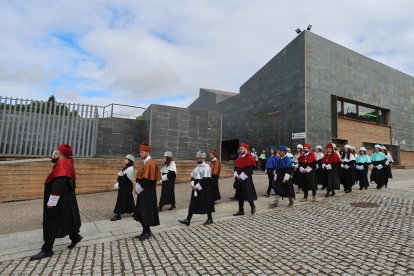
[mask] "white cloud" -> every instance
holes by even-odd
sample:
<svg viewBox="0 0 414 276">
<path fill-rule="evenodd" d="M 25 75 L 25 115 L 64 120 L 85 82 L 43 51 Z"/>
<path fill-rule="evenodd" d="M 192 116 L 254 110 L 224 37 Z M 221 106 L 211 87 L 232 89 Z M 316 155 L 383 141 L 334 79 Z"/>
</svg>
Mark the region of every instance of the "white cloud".
<svg viewBox="0 0 414 276">
<path fill-rule="evenodd" d="M 299 26 L 302 30 L 312 23 L 314 32 L 335 42 L 414 76 L 414 65 L 411 58 L 414 41 L 414 18 L 411 14 L 414 4 L 409 0 L 385 1 L 283 1 L 76 1 L 17 1 L 0 3 L 0 95 L 17 95 L 27 98 L 36 96 L 46 98 L 52 93 L 60 100 L 76 101 L 103 105 L 114 102 L 138 105 L 165 98 L 165 104 L 185 106 L 197 97 L 199 88 L 203 87 L 237 92 L 242 84 L 296 36 L 294 30 Z M 74 47 L 54 35 L 62 33 L 73 34 L 79 47 Z M 91 91 L 103 91 L 107 96 L 90 97 L 84 94 Z"/>
</svg>

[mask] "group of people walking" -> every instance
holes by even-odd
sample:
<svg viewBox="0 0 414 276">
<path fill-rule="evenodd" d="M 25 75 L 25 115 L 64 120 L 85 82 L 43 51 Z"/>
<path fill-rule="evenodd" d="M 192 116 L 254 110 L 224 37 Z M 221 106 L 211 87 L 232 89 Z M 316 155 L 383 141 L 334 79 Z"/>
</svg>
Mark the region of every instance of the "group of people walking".
<svg viewBox="0 0 414 276">
<path fill-rule="evenodd" d="M 305 194 L 303 200 L 307 200 L 310 190 L 314 201 L 319 183 L 326 191 L 326 196 L 333 196 L 342 183 L 346 193 L 351 192 L 354 184 L 358 182 L 361 190 L 369 186 L 368 175 L 368 168 L 372 167 L 370 182 L 375 181 L 377 188 L 387 187 L 388 179 L 392 177 L 391 166 L 393 159 L 384 146 L 375 145 L 373 154 L 368 157 L 366 148 L 360 147 L 358 154 L 353 146 L 345 145 L 339 152 L 334 143 L 329 143 L 324 149 L 319 145 L 312 150 L 310 144 L 297 145 L 297 153 L 293 156 L 288 148 L 284 145 L 269 148 L 269 156 L 261 162 L 269 180 L 269 186 L 265 195 L 269 198 L 272 188 L 275 193 L 275 201 L 269 205 L 276 208 L 281 198 L 289 198 L 289 206 L 293 206 L 296 195 L 294 185 Z M 122 169 L 117 173 L 117 182 L 114 186 L 118 193 L 112 221 L 120 220 L 123 214 L 133 214 L 134 219 L 142 224 L 142 233 L 134 238 L 143 241 L 151 236 L 151 226 L 160 225 L 159 214 L 164 206 L 170 205 L 169 210 L 176 208 L 174 184 L 178 173 L 171 151 L 164 152 L 164 166 L 160 169 L 150 155 L 151 146 L 144 142 L 139 147 L 139 155 L 143 163 L 137 172 L 134 167 L 135 157 L 131 154 L 126 155 Z M 45 182 L 43 209 L 43 233 L 44 245 L 39 253 L 31 257 L 31 260 L 38 260 L 53 255 L 53 246 L 55 239 L 69 235 L 71 240 L 70 249 L 76 246 L 83 238 L 79 233 L 81 222 L 76 196 L 76 177 L 70 145 L 61 144 L 53 154 L 52 161 L 54 165 Z M 214 223 L 212 214 L 215 210 L 214 202 L 221 198 L 219 189 L 220 164 L 217 150 L 211 150 L 210 155 L 210 162 L 206 163 L 207 154 L 203 151 L 196 152 L 196 166 L 191 174 L 191 194 L 187 217 L 179 222 L 189 226 L 194 214 L 206 214 L 208 219 L 202 224 L 207 225 Z M 263 159 L 263 153 L 259 158 L 251 154 L 247 143 L 240 143 L 238 156 L 234 163 L 234 187 L 236 192 L 234 198 L 238 200 L 238 210 L 233 216 L 245 215 L 244 206 L 245 201 L 249 202 L 251 214 L 256 212 L 255 202 L 257 195 L 253 181 L 253 173 L 257 166 L 257 159 Z M 161 197 L 157 205 L 156 185 L 158 181 L 162 181 Z M 136 195 L 136 203 L 133 197 L 133 190 Z"/>
<path fill-rule="evenodd" d="M 318 189 L 318 185 L 322 185 L 321 189 L 326 189 L 326 197 L 335 195 L 335 190 L 340 190 L 340 184 L 342 184 L 346 193 L 352 192 L 353 185 L 359 182 L 360 190 L 368 188 L 370 182 L 374 182 L 377 184 L 377 190 L 387 186 L 389 178 L 392 178 L 391 165 L 393 161 L 391 154 L 387 151 L 386 147 L 378 144 L 375 145 L 373 154 L 368 156 L 366 147 L 360 147 L 358 154 L 354 146 L 346 145 L 338 151 L 336 144 L 330 143 L 326 145 L 324 152 L 322 146 L 318 145 L 312 150 L 310 144 L 297 144 L 297 153 L 294 155 L 290 155 L 292 169 L 288 172 L 292 174 L 291 182 L 297 186 L 298 192 L 303 191 L 304 197 L 301 201 L 307 201 L 309 192 L 312 192 L 312 198 L 316 201 L 316 192 Z M 269 196 L 272 189 L 275 190 L 276 197 L 275 202 L 269 205 L 277 207 L 280 196 L 289 197 L 290 202 L 295 193 L 287 193 L 281 194 L 280 189 L 280 184 L 277 180 L 279 171 L 286 168 L 286 163 L 280 161 L 289 153 L 289 149 L 284 152 L 285 147 L 283 145 L 281 148 L 269 147 L 269 155 L 264 163 L 263 169 L 267 173 L 269 181 L 268 188 L 265 196 Z M 368 179 L 368 169 L 372 167 L 370 181 Z"/>
</svg>

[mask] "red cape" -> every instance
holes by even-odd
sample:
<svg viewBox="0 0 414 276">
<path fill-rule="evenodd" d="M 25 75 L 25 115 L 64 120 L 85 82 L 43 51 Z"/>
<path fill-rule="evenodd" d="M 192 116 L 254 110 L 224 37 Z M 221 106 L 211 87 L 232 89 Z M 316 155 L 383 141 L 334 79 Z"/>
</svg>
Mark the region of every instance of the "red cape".
<svg viewBox="0 0 414 276">
<path fill-rule="evenodd" d="M 297 159 L 299 163 L 305 163 L 309 164 L 317 161 L 317 158 L 315 153 L 313 152 L 309 152 L 307 157 L 306 158 L 305 153 L 301 153 L 303 154 Z"/>
<path fill-rule="evenodd" d="M 323 158 L 322 159 L 322 163 L 328 164 L 337 163 L 341 163 L 341 160 L 339 156 L 334 152 L 333 151 L 331 155 L 325 154 Z"/>
<path fill-rule="evenodd" d="M 46 180 L 45 179 L 45 184 L 49 183 L 50 182 L 56 178 L 59 177 L 65 176 L 75 181 L 76 180 L 76 176 L 75 172 L 74 165 L 73 166 L 74 159 L 70 158 L 65 158 L 67 159 L 58 160 L 56 164 L 53 167 Z"/>
<path fill-rule="evenodd" d="M 241 156 L 236 159 L 235 163 L 235 167 L 238 168 L 245 168 L 251 166 L 256 166 L 256 162 L 253 156 L 252 156 L 248 151 L 244 157 Z"/>
</svg>

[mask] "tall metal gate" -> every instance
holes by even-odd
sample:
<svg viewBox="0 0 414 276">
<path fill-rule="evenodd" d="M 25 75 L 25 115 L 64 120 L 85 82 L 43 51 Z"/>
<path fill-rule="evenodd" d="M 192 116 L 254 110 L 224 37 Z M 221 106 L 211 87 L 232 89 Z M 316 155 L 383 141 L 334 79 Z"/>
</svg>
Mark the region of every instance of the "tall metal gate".
<svg viewBox="0 0 414 276">
<path fill-rule="evenodd" d="M 74 157 L 93 157 L 96 153 L 96 147 L 98 123 L 98 110 L 97 106 L 84 104 L 66 103 L 51 101 L 42 101 L 4 97 L 0 96 L 0 156 L 17 156 L 21 157 L 26 156 L 50 156 L 52 150 L 56 149 L 61 143 L 66 143 L 72 145 Z"/>
</svg>

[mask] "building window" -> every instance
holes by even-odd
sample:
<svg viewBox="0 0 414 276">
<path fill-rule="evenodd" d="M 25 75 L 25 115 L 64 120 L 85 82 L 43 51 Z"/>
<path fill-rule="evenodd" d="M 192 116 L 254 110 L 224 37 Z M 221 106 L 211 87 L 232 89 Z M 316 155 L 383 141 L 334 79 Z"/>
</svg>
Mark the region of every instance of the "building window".
<svg viewBox="0 0 414 276">
<path fill-rule="evenodd" d="M 338 98 L 337 103 L 337 111 L 338 117 L 344 117 L 358 120 L 368 122 L 384 125 L 388 125 L 387 118 L 388 110 L 377 107 L 366 105 L 368 104 L 359 103 L 354 101 L 341 98 Z"/>
<path fill-rule="evenodd" d="M 370 108 L 363 106 L 359 106 L 359 114 L 358 119 L 364 121 L 377 122 L 377 110 L 372 108 Z M 380 110 L 379 112 L 381 112 Z"/>
<path fill-rule="evenodd" d="M 344 102 L 343 107 L 344 105 L 344 111 L 343 113 L 345 117 L 356 119 L 358 118 L 357 113 L 357 105 L 352 103 Z"/>
</svg>

